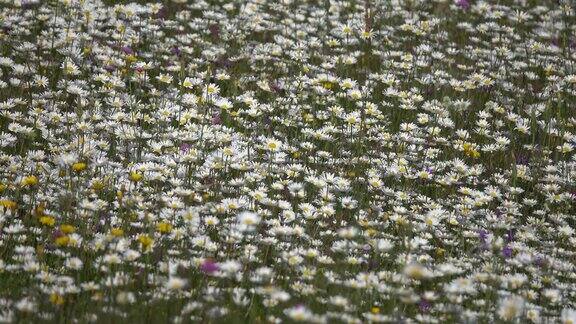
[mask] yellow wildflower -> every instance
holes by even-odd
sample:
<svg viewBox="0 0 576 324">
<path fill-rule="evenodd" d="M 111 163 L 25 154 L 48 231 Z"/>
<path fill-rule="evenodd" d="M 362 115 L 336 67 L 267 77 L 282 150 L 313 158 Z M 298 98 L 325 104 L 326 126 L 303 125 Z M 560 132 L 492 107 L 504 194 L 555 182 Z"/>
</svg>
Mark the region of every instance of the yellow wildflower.
<svg viewBox="0 0 576 324">
<path fill-rule="evenodd" d="M 142 174 L 135 171 L 132 171 L 129 176 L 129 179 L 134 182 L 140 182 L 138 181 L 142 180 L 143 176 Z"/>
<path fill-rule="evenodd" d="M 64 297 L 56 293 L 52 293 L 49 298 L 50 302 L 58 306 L 64 304 L 65 300 Z"/>
<path fill-rule="evenodd" d="M 87 164 L 83 162 L 77 162 L 72 165 L 72 169 L 76 172 L 80 172 L 86 169 L 87 168 Z"/>
<path fill-rule="evenodd" d="M 54 226 L 55 222 L 55 221 L 54 217 L 48 216 L 41 216 L 39 220 L 42 225 L 49 226 Z"/>
<path fill-rule="evenodd" d="M 45 207 L 45 203 L 43 202 L 42 202 L 38 204 L 35 209 L 35 215 L 39 217 L 44 216 Z"/>
<path fill-rule="evenodd" d="M 75 227 L 71 225 L 67 224 L 64 224 L 60 226 L 60 230 L 64 233 L 66 234 L 70 234 L 74 232 L 75 231 Z"/>
<path fill-rule="evenodd" d="M 333 86 L 332 82 L 328 81 L 324 81 L 323 83 L 322 81 L 322 86 L 326 89 L 331 89 Z"/>
<path fill-rule="evenodd" d="M 92 184 L 92 189 L 96 191 L 99 191 L 105 188 L 105 184 L 100 180 L 95 180 Z"/>
<path fill-rule="evenodd" d="M 126 61 L 129 63 L 133 63 L 139 60 L 138 59 L 135 55 L 127 55 L 126 57 Z"/>
<path fill-rule="evenodd" d="M 15 209 L 17 207 L 17 203 L 11 200 L 3 199 L 1 199 L 0 202 L 0 206 L 9 209 Z"/>
<path fill-rule="evenodd" d="M 445 253 L 445 249 L 441 248 L 436 248 L 435 252 L 437 257 L 443 257 Z"/>
<path fill-rule="evenodd" d="M 161 222 L 156 225 L 156 230 L 161 233 L 163 234 L 170 233 L 172 229 L 172 225 L 166 222 Z"/>
<path fill-rule="evenodd" d="M 468 156 L 474 158 L 476 158 L 480 157 L 480 153 L 474 148 L 472 144 L 468 143 L 464 143 L 466 144 L 463 144 L 464 153 Z"/>
<path fill-rule="evenodd" d="M 143 234 L 138 237 L 138 240 L 142 246 L 143 249 L 146 250 L 151 246 L 154 241 L 153 240 L 149 235 Z"/>
<path fill-rule="evenodd" d="M 38 184 L 38 179 L 36 176 L 32 175 L 26 177 L 21 181 L 22 186 L 34 186 L 34 185 Z"/>
<path fill-rule="evenodd" d="M 70 242 L 70 237 L 66 235 L 62 236 L 61 236 L 57 238 L 56 238 L 55 242 L 57 246 L 67 246 Z"/>
<path fill-rule="evenodd" d="M 124 235 L 124 231 L 120 228 L 112 228 L 110 232 L 111 235 L 116 237 L 120 237 Z"/>
</svg>

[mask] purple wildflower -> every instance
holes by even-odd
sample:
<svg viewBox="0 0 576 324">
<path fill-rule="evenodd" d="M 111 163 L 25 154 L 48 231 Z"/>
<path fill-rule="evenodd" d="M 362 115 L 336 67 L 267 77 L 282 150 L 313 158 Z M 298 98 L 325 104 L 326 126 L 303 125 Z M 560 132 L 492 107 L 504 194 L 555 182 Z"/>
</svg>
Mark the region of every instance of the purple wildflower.
<svg viewBox="0 0 576 324">
<path fill-rule="evenodd" d="M 469 8 L 470 7 L 470 3 L 469 0 L 457 0 L 456 3 L 456 5 L 460 7 L 460 8 L 465 10 Z"/>
<path fill-rule="evenodd" d="M 189 150 L 191 146 L 187 143 L 182 143 L 180 147 L 180 151 L 183 153 L 187 153 Z"/>
<path fill-rule="evenodd" d="M 273 81 L 269 81 L 269 87 L 276 93 L 280 94 L 284 94 L 285 91 L 284 90 L 278 83 Z"/>
<path fill-rule="evenodd" d="M 510 246 L 506 245 L 502 250 L 502 253 L 505 258 L 509 258 L 512 257 L 513 250 L 512 249 Z"/>
<path fill-rule="evenodd" d="M 482 242 L 482 243 L 486 243 L 487 238 L 488 236 L 488 232 L 486 230 L 482 229 L 478 231 L 478 233 L 479 237 Z"/>
<path fill-rule="evenodd" d="M 488 244 L 487 238 L 488 239 L 489 232 L 483 229 L 482 229 L 478 231 L 479 238 L 481 242 L 481 249 L 486 249 Z"/>
<path fill-rule="evenodd" d="M 212 274 L 217 271 L 219 270 L 219 268 L 218 264 L 213 261 L 209 259 L 207 260 L 205 260 L 200 267 L 200 269 L 203 273 L 208 274 Z"/>
<path fill-rule="evenodd" d="M 128 46 L 124 46 L 120 49 L 127 55 L 131 55 L 134 54 L 134 51 Z"/>
<path fill-rule="evenodd" d="M 432 306 L 430 302 L 424 299 L 422 299 L 418 304 L 418 305 L 420 312 L 426 312 L 430 311 L 431 307 Z"/>
<path fill-rule="evenodd" d="M 513 242 L 515 239 L 515 231 L 514 229 L 510 229 L 507 233 L 506 238 L 506 242 Z"/>
<path fill-rule="evenodd" d="M 546 266 L 546 259 L 542 256 L 537 256 L 534 261 L 534 264 L 539 267 L 542 268 Z"/>
<path fill-rule="evenodd" d="M 516 157 L 516 163 L 520 165 L 528 165 L 529 161 L 530 161 L 530 157 L 528 155 L 520 154 Z"/>
<path fill-rule="evenodd" d="M 55 239 L 61 237 L 65 235 L 60 229 L 57 229 L 53 231 L 52 236 Z"/>
</svg>

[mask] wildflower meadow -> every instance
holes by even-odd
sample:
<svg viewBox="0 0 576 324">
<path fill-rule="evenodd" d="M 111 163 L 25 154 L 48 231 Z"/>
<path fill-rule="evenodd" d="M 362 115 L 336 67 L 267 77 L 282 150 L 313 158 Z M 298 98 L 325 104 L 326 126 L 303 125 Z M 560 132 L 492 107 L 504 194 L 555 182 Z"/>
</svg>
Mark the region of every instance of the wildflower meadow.
<svg viewBox="0 0 576 324">
<path fill-rule="evenodd" d="M 576 1 L 563 0 L 166 0 L 162 2 L 94 0 L 0 0 L 0 323 L 576 323 Z"/>
</svg>

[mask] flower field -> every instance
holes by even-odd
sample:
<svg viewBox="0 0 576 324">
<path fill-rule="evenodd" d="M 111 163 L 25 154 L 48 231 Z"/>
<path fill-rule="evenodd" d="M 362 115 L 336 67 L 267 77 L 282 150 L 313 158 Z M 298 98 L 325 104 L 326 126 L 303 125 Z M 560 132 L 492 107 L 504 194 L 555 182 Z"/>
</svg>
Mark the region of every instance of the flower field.
<svg viewBox="0 0 576 324">
<path fill-rule="evenodd" d="M 547 323 L 576 324 L 576 2 L 563 0 L 220 0 L 137 2 L 101 0 L 0 0 L 0 322 L 19 323 Z"/>
</svg>

